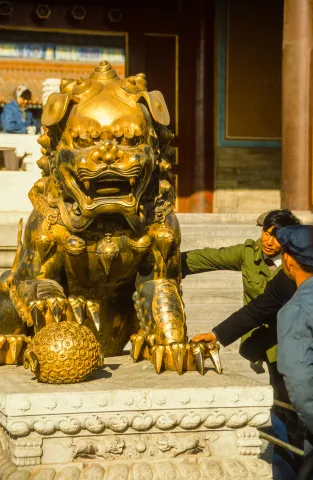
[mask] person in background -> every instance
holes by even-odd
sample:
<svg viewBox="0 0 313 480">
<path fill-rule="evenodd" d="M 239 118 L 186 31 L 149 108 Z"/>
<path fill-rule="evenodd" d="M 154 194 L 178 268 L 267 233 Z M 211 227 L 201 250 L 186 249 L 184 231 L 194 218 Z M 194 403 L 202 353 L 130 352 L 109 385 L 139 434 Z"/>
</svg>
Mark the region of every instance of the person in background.
<svg viewBox="0 0 313 480">
<path fill-rule="evenodd" d="M 295 281 L 298 290 L 279 312 L 277 318 L 278 350 L 278 370 L 283 375 L 284 381 L 292 403 L 305 426 L 304 452 L 305 456 L 304 465 L 299 475 L 299 480 L 311 480 L 313 476 L 313 226 L 301 225 L 277 229 L 276 236 L 283 249 L 283 270 L 289 278 Z"/>
<path fill-rule="evenodd" d="M 1 120 L 3 131 L 3 133 L 9 133 L 22 134 L 31 133 L 35 134 L 37 129 L 37 123 L 32 114 L 28 109 L 31 98 L 31 92 L 25 85 L 19 85 L 14 92 L 14 99 L 4 107 L 1 116 Z"/>
</svg>

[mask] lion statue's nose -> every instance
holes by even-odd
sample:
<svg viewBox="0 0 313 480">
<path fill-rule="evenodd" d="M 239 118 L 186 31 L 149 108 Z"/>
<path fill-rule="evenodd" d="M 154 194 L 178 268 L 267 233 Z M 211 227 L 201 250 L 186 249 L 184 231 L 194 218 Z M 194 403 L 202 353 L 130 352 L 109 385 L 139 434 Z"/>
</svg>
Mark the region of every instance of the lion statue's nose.
<svg viewBox="0 0 313 480">
<path fill-rule="evenodd" d="M 118 151 L 119 153 L 118 147 L 111 142 L 107 141 L 97 149 L 93 151 L 90 157 L 91 161 L 94 163 L 104 163 L 109 164 L 114 163 L 117 159 L 118 161 Z"/>
</svg>

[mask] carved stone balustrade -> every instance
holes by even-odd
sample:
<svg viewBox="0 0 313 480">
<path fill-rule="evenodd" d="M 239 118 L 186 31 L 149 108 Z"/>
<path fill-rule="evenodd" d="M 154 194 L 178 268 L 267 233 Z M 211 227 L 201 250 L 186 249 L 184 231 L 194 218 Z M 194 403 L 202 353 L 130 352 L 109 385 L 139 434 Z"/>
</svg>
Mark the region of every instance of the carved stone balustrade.
<svg viewBox="0 0 313 480">
<path fill-rule="evenodd" d="M 221 376 L 215 373 L 208 362 L 209 369 L 203 378 L 196 372 L 189 372 L 181 376 L 173 372 L 166 372 L 156 376 L 153 365 L 146 361 L 134 364 L 128 355 L 106 359 L 103 368 L 96 371 L 87 382 L 75 385 L 51 385 L 37 383 L 32 373 L 16 366 L 1 366 L 0 423 L 3 429 L 0 438 L 0 478 L 24 480 L 33 479 L 65 480 L 70 478 L 79 480 L 148 479 L 228 479 L 263 480 L 272 478 L 270 465 L 259 459 L 261 443 L 256 428 L 267 423 L 272 399 L 272 388 L 231 372 L 224 372 Z"/>
</svg>

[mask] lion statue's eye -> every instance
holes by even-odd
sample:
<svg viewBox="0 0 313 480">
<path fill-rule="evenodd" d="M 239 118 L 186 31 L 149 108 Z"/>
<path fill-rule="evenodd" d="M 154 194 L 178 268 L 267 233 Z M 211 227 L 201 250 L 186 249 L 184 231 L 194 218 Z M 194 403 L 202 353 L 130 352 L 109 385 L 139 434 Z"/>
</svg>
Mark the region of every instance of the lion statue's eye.
<svg viewBox="0 0 313 480">
<path fill-rule="evenodd" d="M 91 137 L 84 139 L 83 139 L 79 137 L 73 140 L 73 144 L 74 148 L 82 149 L 83 148 L 87 148 L 93 145 L 94 143 L 97 139 L 94 139 Z"/>
<path fill-rule="evenodd" d="M 133 147 L 140 145 L 141 142 L 142 144 L 142 137 L 135 136 L 131 138 L 127 138 L 123 136 L 118 138 L 118 143 L 121 145 Z"/>
</svg>

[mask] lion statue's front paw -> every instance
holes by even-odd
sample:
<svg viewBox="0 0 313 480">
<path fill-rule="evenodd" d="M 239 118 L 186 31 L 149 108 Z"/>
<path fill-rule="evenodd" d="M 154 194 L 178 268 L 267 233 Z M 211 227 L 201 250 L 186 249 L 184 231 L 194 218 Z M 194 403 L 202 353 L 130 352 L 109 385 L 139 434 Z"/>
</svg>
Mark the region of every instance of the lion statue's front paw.
<svg viewBox="0 0 313 480">
<path fill-rule="evenodd" d="M 180 376 L 185 371 L 191 371 L 198 370 L 201 375 L 204 375 L 205 371 L 204 363 L 206 358 L 210 358 L 217 373 L 222 373 L 221 363 L 219 353 L 220 346 L 216 343 L 194 342 L 187 343 L 181 342 L 172 343 L 168 345 L 164 345 L 158 342 L 157 336 L 153 334 L 146 336 L 142 334 L 135 334 L 130 337 L 132 348 L 132 357 L 135 363 L 141 358 L 150 359 L 154 365 L 155 369 L 158 374 L 163 370 L 177 371 Z"/>
</svg>

